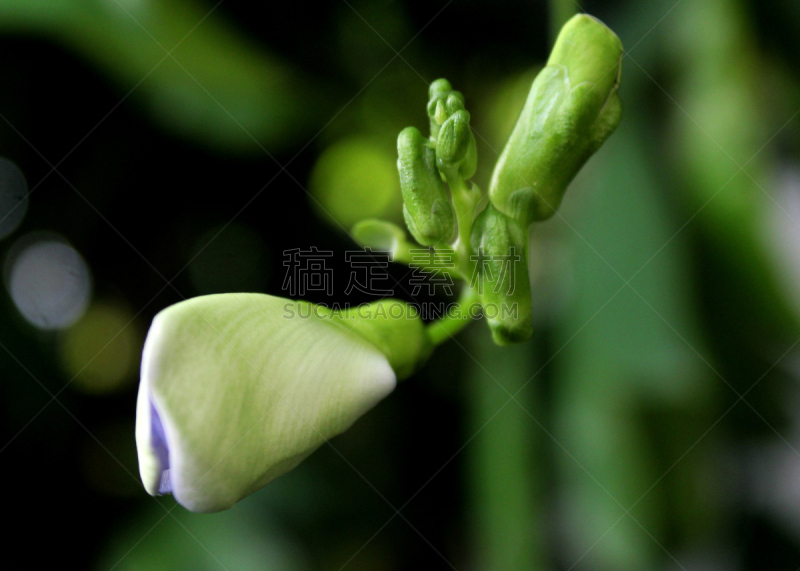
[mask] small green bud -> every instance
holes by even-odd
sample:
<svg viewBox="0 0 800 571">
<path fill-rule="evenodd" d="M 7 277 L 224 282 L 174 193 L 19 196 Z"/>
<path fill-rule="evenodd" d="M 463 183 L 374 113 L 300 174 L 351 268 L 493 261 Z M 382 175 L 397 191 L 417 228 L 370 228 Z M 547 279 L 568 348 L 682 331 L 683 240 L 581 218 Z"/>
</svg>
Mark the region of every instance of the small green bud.
<svg viewBox="0 0 800 571">
<path fill-rule="evenodd" d="M 477 167 L 477 149 L 475 139 L 470 126 L 470 115 L 467 111 L 462 109 L 454 112 L 445 122 L 440 129 L 436 146 L 437 163 L 441 172 L 449 176 L 448 171 L 457 168 L 459 174 L 462 178 L 467 179 L 474 175 Z"/>
<path fill-rule="evenodd" d="M 445 122 L 448 116 L 445 106 L 441 100 L 436 101 L 436 108 L 435 112 L 434 117 L 435 122 L 440 126 Z"/>
<path fill-rule="evenodd" d="M 463 96 L 460 92 L 456 91 L 452 91 L 447 98 L 446 105 L 445 105 L 448 115 L 452 115 L 458 111 L 465 109 L 465 101 Z"/>
<path fill-rule="evenodd" d="M 437 141 L 440 128 L 451 115 L 460 110 L 465 110 L 465 102 L 463 94 L 453 90 L 450 82 L 445 79 L 437 79 L 431 85 L 429 91 L 429 100 L 427 106 L 427 111 L 430 121 L 431 141 Z"/>
<path fill-rule="evenodd" d="M 429 90 L 429 99 L 431 100 L 435 99 L 437 95 L 443 94 L 452 91 L 452 87 L 449 81 L 443 78 L 439 78 L 431 83 Z"/>
<path fill-rule="evenodd" d="M 533 333 L 531 291 L 527 263 L 527 229 L 497 210 L 490 203 L 474 222 L 471 238 L 472 249 L 477 253 L 476 274 L 471 285 L 480 294 L 484 312 L 494 340 L 499 346 L 523 341 L 529 338 Z"/>
<path fill-rule="evenodd" d="M 583 13 L 570 19 L 561 30 L 547 65 L 535 79 L 520 117 L 497 163 L 491 180 L 489 192 L 490 200 L 497 209 L 524 225 L 551 217 L 560 204 L 567 187 L 585 163 L 617 127 L 621 117 L 621 106 L 618 94 L 623 48 L 619 38 L 599 20 Z"/>
<path fill-rule="evenodd" d="M 396 225 L 382 220 L 372 219 L 359 221 L 351 230 L 351 234 L 354 240 L 360 245 L 364 247 L 372 248 L 378 251 L 387 251 L 395 253 L 398 247 L 407 243 L 407 239 L 405 231 Z"/>
<path fill-rule="evenodd" d="M 464 110 L 460 110 L 449 117 L 443 124 L 440 130 L 437 143 L 436 152 L 438 163 L 443 170 L 454 167 L 463 160 L 466 156 L 472 134 L 470 127 L 470 114 Z"/>
<path fill-rule="evenodd" d="M 398 167 L 404 204 L 403 211 L 405 220 L 410 232 L 421 245 L 430 246 L 450 241 L 456 232 L 456 217 L 449 193 L 436 166 L 436 155 L 428 140 L 414 127 L 409 127 L 400 132 L 398 139 Z"/>
<path fill-rule="evenodd" d="M 427 105 L 427 113 L 432 125 L 435 119 L 437 108 L 441 103 L 441 98 L 430 99 Z"/>
</svg>

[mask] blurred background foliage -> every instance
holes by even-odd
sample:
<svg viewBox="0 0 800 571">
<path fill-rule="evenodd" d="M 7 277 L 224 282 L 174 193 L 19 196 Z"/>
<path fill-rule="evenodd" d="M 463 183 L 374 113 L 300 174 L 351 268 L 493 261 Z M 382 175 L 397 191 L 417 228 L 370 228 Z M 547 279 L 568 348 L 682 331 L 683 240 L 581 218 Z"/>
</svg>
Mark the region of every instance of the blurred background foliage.
<svg viewBox="0 0 800 571">
<path fill-rule="evenodd" d="M 444 75 L 466 96 L 479 146 L 478 184 L 484 187 L 559 24 L 579 7 L 571 1 L 337 1 L 319 5 L 167 0 L 0 0 L 0 241 L 5 289 L 0 304 L 0 425 L 8 553 L 23 552 L 30 566 L 99 569 L 353 569 L 730 570 L 797 569 L 800 565 L 800 202 L 800 5 L 790 0 L 588 0 L 579 5 L 614 28 L 624 43 L 623 124 L 574 182 L 558 215 L 532 231 L 530 257 L 536 329 L 534 340 L 513 348 L 496 348 L 478 324 L 441 348 L 424 369 L 355 425 L 296 469 L 227 512 L 204 517 L 142 492 L 132 434 L 138 361 L 148 323 L 159 309 L 190 296 L 227 291 L 259 291 L 282 296 L 283 252 L 293 248 L 333 250 L 335 298 L 311 292 L 311 301 L 370 301 L 369 295 L 344 296 L 349 271 L 343 253 L 356 248 L 346 231 L 364 216 L 399 221 L 400 203 L 394 153 L 396 134 L 406 125 L 424 126 L 427 83 Z M 406 284 L 407 268 L 392 266 L 391 275 Z"/>
</svg>

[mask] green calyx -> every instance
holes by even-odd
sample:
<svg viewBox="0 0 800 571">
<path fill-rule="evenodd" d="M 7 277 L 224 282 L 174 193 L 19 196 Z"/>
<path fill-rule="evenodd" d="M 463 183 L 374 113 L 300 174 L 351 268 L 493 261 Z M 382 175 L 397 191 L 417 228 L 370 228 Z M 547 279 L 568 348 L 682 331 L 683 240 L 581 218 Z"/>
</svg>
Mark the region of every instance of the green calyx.
<svg viewBox="0 0 800 571">
<path fill-rule="evenodd" d="M 331 313 L 332 322 L 343 326 L 356 333 L 369 342 L 385 355 L 390 365 L 399 379 L 407 378 L 425 362 L 434 349 L 418 311 L 412 306 L 402 301 L 394 299 L 383 299 L 372 303 L 363 305 L 340 312 Z"/>
<path fill-rule="evenodd" d="M 618 95 L 623 49 L 620 39 L 598 19 L 580 13 L 567 22 L 560 33 L 547 64 L 534 81 L 522 112 L 493 172 L 489 192 L 491 202 L 499 210 L 524 225 L 551 217 L 559 206 L 569 184 L 585 163 L 615 130 L 621 118 L 621 103 Z"/>
<path fill-rule="evenodd" d="M 472 248 L 478 259 L 475 288 L 479 292 L 484 314 L 496 344 L 503 345 L 524 341 L 533 334 L 531 293 L 527 262 L 528 231 L 524 227 L 489 204 L 475 221 L 471 235 Z"/>
</svg>

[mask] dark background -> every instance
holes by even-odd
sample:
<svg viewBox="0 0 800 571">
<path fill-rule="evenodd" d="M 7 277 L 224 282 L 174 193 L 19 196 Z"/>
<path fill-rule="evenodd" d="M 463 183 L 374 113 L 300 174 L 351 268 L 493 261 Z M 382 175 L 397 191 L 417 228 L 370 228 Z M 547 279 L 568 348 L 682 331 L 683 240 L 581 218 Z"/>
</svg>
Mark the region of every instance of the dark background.
<svg viewBox="0 0 800 571">
<path fill-rule="evenodd" d="M 570 2 L 414 2 L 248 3 L 177 0 L 0 0 L 0 154 L 24 172 L 29 191 L 25 217 L 0 243 L 7 287 L 0 299 L 0 436 L 7 557 L 24 556 L 28 566 L 114 569 L 673 569 L 696 570 L 797 569 L 800 565 L 800 442 L 797 389 L 800 295 L 800 177 L 798 145 L 800 7 L 788 0 L 766 2 L 721 0 L 585 2 L 580 7 L 615 29 L 629 53 L 623 64 L 624 117 L 620 128 L 575 181 L 560 215 L 533 230 L 531 248 L 536 335 L 520 349 L 495 349 L 479 323 L 437 351 L 428 365 L 353 427 L 292 472 L 223 514 L 192 515 L 168 498 L 150 499 L 139 484 L 133 433 L 139 353 L 149 322 L 158 310 L 188 297 L 222 291 L 258 291 L 282 296 L 284 249 L 316 247 L 334 252 L 335 297 L 310 292 L 310 301 L 368 301 L 368 296 L 345 298 L 345 252 L 356 247 L 345 231 L 363 217 L 399 220 L 399 191 L 393 173 L 395 134 L 409 124 L 424 128 L 427 82 L 445 76 L 465 95 L 479 143 L 480 169 L 474 180 L 483 188 L 536 72 L 546 60 L 556 23 L 578 8 Z M 90 309 L 65 327 L 37 327 L 19 311 L 8 284 L 26 243 L 60 240 L 80 253 L 91 275 Z M 407 284 L 407 268 L 392 266 L 392 275 Z"/>
</svg>

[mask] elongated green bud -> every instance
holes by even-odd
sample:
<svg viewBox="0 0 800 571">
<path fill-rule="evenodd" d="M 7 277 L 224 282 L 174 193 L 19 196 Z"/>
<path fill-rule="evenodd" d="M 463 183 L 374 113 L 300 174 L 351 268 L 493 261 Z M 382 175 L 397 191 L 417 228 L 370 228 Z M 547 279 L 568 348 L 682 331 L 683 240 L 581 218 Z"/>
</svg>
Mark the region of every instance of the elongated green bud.
<svg viewBox="0 0 800 571">
<path fill-rule="evenodd" d="M 472 134 L 470 126 L 470 114 L 465 110 L 458 110 L 445 121 L 440 129 L 437 142 L 436 153 L 439 166 L 444 170 L 450 168 L 457 167 L 466 156 Z"/>
<path fill-rule="evenodd" d="M 400 132 L 398 139 L 398 168 L 404 205 L 403 210 L 405 220 L 410 232 L 421 245 L 430 246 L 451 241 L 456 231 L 456 217 L 449 193 L 436 166 L 436 155 L 428 140 L 415 127 L 409 127 Z"/>
<path fill-rule="evenodd" d="M 616 128 L 621 118 L 621 106 L 618 94 L 623 48 L 619 38 L 599 20 L 580 13 L 567 22 L 559 35 L 547 65 L 534 80 L 527 100 L 510 138 L 497 163 L 490 184 L 489 197 L 496 208 L 524 225 L 551 217 L 560 204 L 567 187 L 580 169 Z"/>
<path fill-rule="evenodd" d="M 471 238 L 472 250 L 477 253 L 476 275 L 471 285 L 477 289 L 481 297 L 484 314 L 496 343 L 502 345 L 523 341 L 531 336 L 533 331 L 531 294 L 527 263 L 527 229 L 489 204 L 474 222 Z"/>
</svg>

